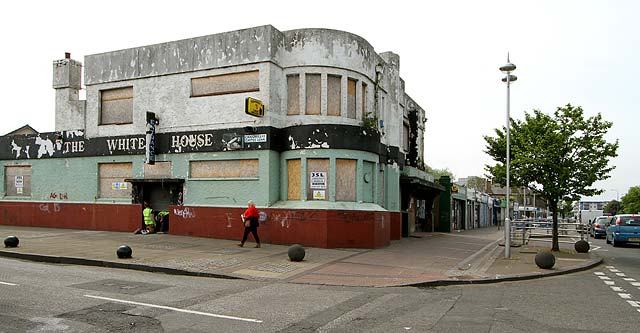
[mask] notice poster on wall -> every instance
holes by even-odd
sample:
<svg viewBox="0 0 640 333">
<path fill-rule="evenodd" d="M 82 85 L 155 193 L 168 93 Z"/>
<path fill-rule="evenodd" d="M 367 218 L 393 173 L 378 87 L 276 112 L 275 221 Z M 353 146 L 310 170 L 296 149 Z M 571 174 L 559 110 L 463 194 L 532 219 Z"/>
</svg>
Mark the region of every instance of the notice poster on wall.
<svg viewBox="0 0 640 333">
<path fill-rule="evenodd" d="M 126 182 L 113 182 L 112 185 L 112 190 L 124 190 L 128 189 L 128 183 Z"/>
<path fill-rule="evenodd" d="M 310 172 L 310 188 L 313 189 L 326 189 L 327 187 L 327 173 L 325 172 Z"/>
<path fill-rule="evenodd" d="M 19 176 L 15 176 L 15 185 L 16 189 L 20 189 L 24 187 L 24 176 L 20 175 Z"/>
<path fill-rule="evenodd" d="M 316 200 L 325 200 L 326 198 L 325 191 L 323 190 L 313 190 L 313 199 Z"/>
</svg>

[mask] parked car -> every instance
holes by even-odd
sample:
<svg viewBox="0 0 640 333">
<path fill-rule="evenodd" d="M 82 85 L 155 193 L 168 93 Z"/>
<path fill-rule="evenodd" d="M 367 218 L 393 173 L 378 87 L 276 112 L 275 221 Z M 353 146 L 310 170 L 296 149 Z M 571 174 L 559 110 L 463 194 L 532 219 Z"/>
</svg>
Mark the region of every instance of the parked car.
<svg viewBox="0 0 640 333">
<path fill-rule="evenodd" d="M 606 230 L 606 243 L 611 244 L 616 247 L 624 243 L 640 243 L 640 215 L 632 214 L 622 214 L 614 216 L 610 221 L 610 225 Z"/>
<path fill-rule="evenodd" d="M 593 238 L 606 237 L 606 229 L 608 226 L 612 218 L 611 216 L 600 216 L 593 219 L 593 220 L 589 222 L 589 231 L 591 235 Z"/>
</svg>

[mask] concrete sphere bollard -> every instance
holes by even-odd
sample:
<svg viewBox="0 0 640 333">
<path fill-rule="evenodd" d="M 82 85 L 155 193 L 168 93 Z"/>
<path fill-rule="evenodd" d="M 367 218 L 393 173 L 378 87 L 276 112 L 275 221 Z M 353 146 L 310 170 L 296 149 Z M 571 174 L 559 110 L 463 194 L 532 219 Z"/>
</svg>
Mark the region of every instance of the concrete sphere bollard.
<svg viewBox="0 0 640 333">
<path fill-rule="evenodd" d="M 583 240 L 580 240 L 575 243 L 574 247 L 577 253 L 586 253 L 589 251 L 590 247 L 589 243 L 587 241 Z"/>
<path fill-rule="evenodd" d="M 549 252 L 539 252 L 535 257 L 535 262 L 537 266 L 543 269 L 551 269 L 555 264 L 555 256 Z"/>
<path fill-rule="evenodd" d="M 298 244 L 293 244 L 295 245 L 290 246 L 288 250 L 288 255 L 291 261 L 301 261 L 304 259 L 305 255 L 305 248 Z"/>
<path fill-rule="evenodd" d="M 118 258 L 122 259 L 131 258 L 132 254 L 132 250 L 129 246 L 125 245 L 119 246 L 116 252 Z"/>
<path fill-rule="evenodd" d="M 19 243 L 19 239 L 15 236 L 8 236 L 4 241 L 5 247 L 17 247 Z"/>
</svg>

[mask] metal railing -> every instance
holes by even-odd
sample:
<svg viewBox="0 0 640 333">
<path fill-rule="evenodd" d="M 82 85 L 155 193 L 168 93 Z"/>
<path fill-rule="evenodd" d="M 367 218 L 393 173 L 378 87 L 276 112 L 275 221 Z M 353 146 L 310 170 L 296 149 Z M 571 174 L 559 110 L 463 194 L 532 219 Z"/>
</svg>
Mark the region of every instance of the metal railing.
<svg viewBox="0 0 640 333">
<path fill-rule="evenodd" d="M 514 244 L 526 245 L 532 240 L 544 242 L 552 242 L 552 236 L 553 222 L 529 220 L 513 220 L 511 227 L 511 242 Z M 558 222 L 558 242 L 563 243 L 572 244 L 576 242 L 576 238 L 589 240 L 589 231 L 587 226 L 580 223 L 562 222 Z"/>
</svg>

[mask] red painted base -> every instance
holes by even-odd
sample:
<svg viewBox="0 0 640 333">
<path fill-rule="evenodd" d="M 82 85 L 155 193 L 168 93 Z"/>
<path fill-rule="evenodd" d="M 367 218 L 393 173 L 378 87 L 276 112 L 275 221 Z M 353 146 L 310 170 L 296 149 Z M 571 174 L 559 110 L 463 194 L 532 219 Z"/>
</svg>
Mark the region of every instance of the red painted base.
<svg viewBox="0 0 640 333">
<path fill-rule="evenodd" d="M 258 230 L 262 243 L 279 244 L 299 244 L 307 246 L 326 248 L 376 248 L 388 246 L 391 239 L 401 239 L 401 213 L 339 210 L 300 210 L 263 208 L 259 209 L 264 215 Z M 113 231 L 133 231 L 141 226 L 142 206 L 137 204 L 86 204 L 62 203 L 0 202 L 0 224 L 8 225 Z M 244 230 L 240 216 L 245 210 L 240 208 L 177 206 L 170 206 L 169 234 L 240 240 Z"/>
<path fill-rule="evenodd" d="M 42 227 L 113 231 L 133 231 L 141 225 L 141 205 L 127 204 L 86 204 L 66 203 L 0 202 L 0 224 L 8 225 Z"/>
</svg>

